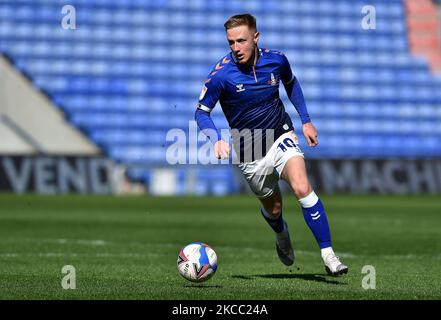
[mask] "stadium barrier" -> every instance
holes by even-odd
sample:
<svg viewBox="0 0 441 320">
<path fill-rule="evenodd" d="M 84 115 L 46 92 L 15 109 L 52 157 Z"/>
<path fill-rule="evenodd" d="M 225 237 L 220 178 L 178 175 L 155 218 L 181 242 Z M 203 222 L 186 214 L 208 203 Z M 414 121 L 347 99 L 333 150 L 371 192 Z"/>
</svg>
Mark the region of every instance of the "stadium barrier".
<svg viewBox="0 0 441 320">
<path fill-rule="evenodd" d="M 114 185 L 112 175 L 114 166 L 111 160 L 102 157 L 48 156 L 0 156 L 0 191 L 5 192 L 13 192 L 19 194 L 33 192 L 40 194 L 61 194 L 65 193 L 98 194 L 110 194 L 114 192 Z"/>
<path fill-rule="evenodd" d="M 115 164 L 112 160 L 103 157 L 47 156 L 0 156 L 0 192 L 51 194 L 78 193 L 83 194 L 134 194 L 193 195 L 197 194 L 197 182 L 189 183 L 191 177 L 197 175 L 197 169 L 214 169 L 219 166 L 186 166 L 188 175 L 182 186 L 167 186 L 167 179 L 177 184 L 182 180 L 170 177 L 178 171 L 171 168 L 163 168 L 157 171 L 158 178 L 151 179 L 150 185 L 141 188 L 137 185 L 129 182 L 125 175 L 125 168 Z M 307 161 L 309 176 L 313 188 L 319 192 L 327 194 L 343 193 L 358 194 L 441 194 L 441 160 L 427 159 L 335 160 L 312 159 Z M 218 195 L 237 193 L 251 193 L 246 182 L 238 173 L 229 188 Z M 289 193 L 289 188 L 287 184 L 281 183 L 282 192 Z M 166 176 L 161 175 L 166 172 Z"/>
<path fill-rule="evenodd" d="M 308 160 L 307 165 L 311 183 L 316 190 L 328 194 L 340 193 L 363 194 L 419 194 L 423 193 L 436 194 L 441 194 L 441 160 L 429 159 L 372 159 L 368 160 Z"/>
</svg>

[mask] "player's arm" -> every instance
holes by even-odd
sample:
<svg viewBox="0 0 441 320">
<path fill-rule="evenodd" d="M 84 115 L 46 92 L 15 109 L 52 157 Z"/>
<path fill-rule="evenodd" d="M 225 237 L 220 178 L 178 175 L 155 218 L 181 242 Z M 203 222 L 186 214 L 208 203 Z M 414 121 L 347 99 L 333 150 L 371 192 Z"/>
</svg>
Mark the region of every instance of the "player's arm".
<svg viewBox="0 0 441 320">
<path fill-rule="evenodd" d="M 283 56 L 284 61 L 282 66 L 281 79 L 283 83 L 288 96 L 290 100 L 296 109 L 301 119 L 303 126 L 302 130 L 308 144 L 308 145 L 312 147 L 318 144 L 317 136 L 318 134 L 316 129 L 312 123 L 307 109 L 302 89 L 298 80 L 292 72 L 287 58 Z"/>
<path fill-rule="evenodd" d="M 228 143 L 221 139 L 221 135 L 219 131 L 216 127 L 211 118 L 210 113 L 199 108 L 202 105 L 199 105 L 195 113 L 195 119 L 199 127 L 207 136 L 214 144 L 214 151 L 216 158 L 221 159 L 228 159 L 230 152 L 230 148 Z"/>
<path fill-rule="evenodd" d="M 212 120 L 210 114 L 217 102 L 222 91 L 222 84 L 220 79 L 212 78 L 208 79 L 205 84 L 200 95 L 198 106 L 195 112 L 195 119 L 200 129 L 210 140 L 214 145 L 214 149 L 215 157 L 219 159 L 227 159 L 230 154 L 230 147 L 228 143 L 223 140 L 219 131 Z"/>
</svg>

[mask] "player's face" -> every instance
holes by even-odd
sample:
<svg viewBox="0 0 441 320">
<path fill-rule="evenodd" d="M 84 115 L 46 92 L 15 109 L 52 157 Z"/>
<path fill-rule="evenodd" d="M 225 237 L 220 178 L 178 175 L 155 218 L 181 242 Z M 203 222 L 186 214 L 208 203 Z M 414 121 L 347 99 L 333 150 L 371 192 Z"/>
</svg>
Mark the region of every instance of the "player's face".
<svg viewBox="0 0 441 320">
<path fill-rule="evenodd" d="M 254 64 L 255 52 L 259 36 L 259 33 L 251 29 L 245 25 L 235 27 L 227 30 L 227 38 L 231 50 L 240 64 L 245 65 Z"/>
</svg>

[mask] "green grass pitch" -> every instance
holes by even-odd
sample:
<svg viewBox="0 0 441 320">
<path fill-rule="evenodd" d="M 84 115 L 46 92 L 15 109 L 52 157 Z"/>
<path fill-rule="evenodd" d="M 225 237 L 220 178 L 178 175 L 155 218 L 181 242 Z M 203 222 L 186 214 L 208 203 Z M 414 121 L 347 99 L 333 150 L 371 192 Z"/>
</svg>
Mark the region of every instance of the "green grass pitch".
<svg viewBox="0 0 441 320">
<path fill-rule="evenodd" d="M 295 266 L 286 267 L 278 259 L 275 249 L 275 236 L 260 215 L 258 202 L 253 196 L 209 197 L 146 197 L 64 196 L 0 195 L 0 299 L 145 299 L 149 300 L 208 299 L 275 299 L 280 300 L 303 299 L 441 299 L 441 196 L 356 196 L 348 195 L 322 196 L 330 224 L 335 252 L 349 268 L 349 274 L 337 278 L 326 275 L 316 243 L 304 220 L 296 200 L 291 195 L 284 198 L 284 215 L 289 225 L 296 254 Z M 179 275 L 176 266 L 177 256 L 181 247 L 194 240 L 209 243 L 218 254 L 218 269 L 213 278 L 202 284 L 192 284 Z M 74 265 L 76 273 L 76 290 L 66 290 L 61 287 L 64 265 Z M 362 287 L 363 278 L 369 274 L 361 273 L 364 265 L 373 265 L 376 275 L 376 288 L 367 290 Z"/>
</svg>

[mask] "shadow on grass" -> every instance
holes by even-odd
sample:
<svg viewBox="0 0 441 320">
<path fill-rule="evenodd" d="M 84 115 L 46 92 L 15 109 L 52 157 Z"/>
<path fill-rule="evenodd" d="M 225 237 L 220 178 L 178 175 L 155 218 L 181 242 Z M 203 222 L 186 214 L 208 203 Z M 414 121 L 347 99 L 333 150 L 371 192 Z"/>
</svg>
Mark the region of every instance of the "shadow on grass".
<svg viewBox="0 0 441 320">
<path fill-rule="evenodd" d="M 233 275 L 232 278 L 242 279 L 246 280 L 250 280 L 257 277 L 261 278 L 274 279 L 303 279 L 301 280 L 320 282 L 331 284 L 340 285 L 346 285 L 348 284 L 344 283 L 338 281 L 330 280 L 324 276 L 315 274 L 265 274 L 261 275 L 254 275 L 250 276 L 238 275 Z"/>
<path fill-rule="evenodd" d="M 184 285 L 184 287 L 189 288 L 213 288 L 218 289 L 223 288 L 223 286 L 217 285 L 209 285 L 199 284 L 195 284 L 193 285 Z"/>
</svg>

